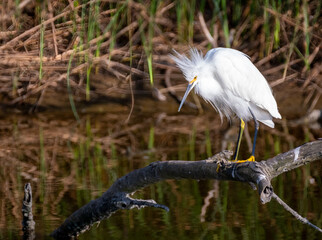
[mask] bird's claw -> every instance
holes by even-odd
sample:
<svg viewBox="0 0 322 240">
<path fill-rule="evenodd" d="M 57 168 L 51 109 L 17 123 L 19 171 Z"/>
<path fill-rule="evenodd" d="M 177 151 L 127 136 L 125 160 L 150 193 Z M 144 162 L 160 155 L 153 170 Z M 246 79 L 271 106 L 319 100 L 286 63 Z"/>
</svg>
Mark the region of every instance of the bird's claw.
<svg viewBox="0 0 322 240">
<path fill-rule="evenodd" d="M 217 163 L 216 173 L 217 172 L 218 173 L 220 168 L 220 164 Z"/>
<path fill-rule="evenodd" d="M 255 157 L 253 155 L 248 158 L 249 159 L 243 160 L 233 160 L 234 163 L 239 163 L 250 162 L 254 162 L 255 161 Z"/>
</svg>

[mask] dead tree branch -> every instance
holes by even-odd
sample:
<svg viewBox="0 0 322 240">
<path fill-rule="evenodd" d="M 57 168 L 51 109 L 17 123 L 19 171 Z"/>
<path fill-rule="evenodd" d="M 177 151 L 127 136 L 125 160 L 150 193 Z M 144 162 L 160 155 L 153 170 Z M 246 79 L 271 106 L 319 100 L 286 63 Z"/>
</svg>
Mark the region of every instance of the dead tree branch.
<svg viewBox="0 0 322 240">
<path fill-rule="evenodd" d="M 129 195 L 139 189 L 151 184 L 168 179 L 210 179 L 240 181 L 249 183 L 254 189 L 258 188 L 261 202 L 264 204 L 270 201 L 273 196 L 276 199 L 271 183 L 271 179 L 283 173 L 314 161 L 322 159 L 322 140 L 307 143 L 290 151 L 276 156 L 268 160 L 259 162 L 253 162 L 237 163 L 229 161 L 232 153 L 225 150 L 206 160 L 192 162 L 190 161 L 175 161 L 155 162 L 143 168 L 135 170 L 117 180 L 100 198 L 93 200 L 75 212 L 65 220 L 65 222 L 50 235 L 57 239 L 70 239 L 89 229 L 93 224 L 111 216 L 115 211 L 122 209 L 141 208 L 146 206 L 161 208 L 168 210 L 166 206 L 160 205 L 151 200 L 136 200 L 129 197 Z"/>
<path fill-rule="evenodd" d="M 22 207 L 23 220 L 22 221 L 23 239 L 30 240 L 31 240 L 35 238 L 35 223 L 33 219 L 32 208 L 32 191 L 30 183 L 26 183 L 24 187 L 24 197 Z"/>
</svg>

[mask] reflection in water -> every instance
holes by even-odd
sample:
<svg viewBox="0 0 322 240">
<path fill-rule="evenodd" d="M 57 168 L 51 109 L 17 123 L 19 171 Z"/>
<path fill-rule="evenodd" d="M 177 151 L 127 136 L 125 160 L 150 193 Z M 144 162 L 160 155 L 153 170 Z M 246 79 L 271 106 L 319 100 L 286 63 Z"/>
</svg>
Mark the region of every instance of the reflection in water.
<svg viewBox="0 0 322 240">
<path fill-rule="evenodd" d="M 85 113 L 79 126 L 70 113 L 37 114 L 32 116 L 14 115 L 2 119 L 1 129 L 0 174 L 1 180 L 0 201 L 1 205 L 0 232 L 0 239 L 17 239 L 21 234 L 21 202 L 23 198 L 23 185 L 29 181 L 33 187 L 34 212 L 37 239 L 48 238 L 49 233 L 74 211 L 92 199 L 97 198 L 119 177 L 135 169 L 145 166 L 154 161 L 204 159 L 224 148 L 233 149 L 238 129 L 230 128 L 228 123 L 221 123 L 216 114 L 191 115 L 177 114 L 170 115 L 154 112 L 133 114 L 129 123 L 125 124 L 127 113 L 118 112 L 110 107 L 101 114 Z M 167 205 L 170 209 L 169 213 L 156 209 L 121 211 L 80 237 L 80 239 L 104 239 L 108 236 L 114 239 L 159 239 L 281 239 L 300 236 L 304 239 L 311 239 L 318 236 L 314 230 L 298 222 L 280 206 L 273 201 L 265 205 L 260 204 L 257 193 L 245 184 L 232 182 L 175 180 L 158 183 L 135 193 L 136 198 L 154 199 L 159 203 Z M 321 164 L 313 163 L 279 177 L 272 182 L 277 194 L 301 214 L 320 226 L 322 222 L 321 189 Z M 267 158 L 303 143 L 301 139 L 310 140 L 318 137 L 319 132 L 303 127 L 290 128 L 286 121 L 281 121 L 274 130 L 263 128 L 259 132 L 257 159 Z M 247 140 L 244 140 L 240 154 L 245 157 L 249 155 L 248 151 Z M 254 126 L 250 125 L 249 131 L 253 131 Z"/>
</svg>

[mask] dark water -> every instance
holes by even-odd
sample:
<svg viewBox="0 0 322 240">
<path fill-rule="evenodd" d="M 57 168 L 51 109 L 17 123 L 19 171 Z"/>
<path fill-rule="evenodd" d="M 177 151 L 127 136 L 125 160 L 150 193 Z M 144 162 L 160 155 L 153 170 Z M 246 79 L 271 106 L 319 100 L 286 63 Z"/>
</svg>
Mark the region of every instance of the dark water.
<svg viewBox="0 0 322 240">
<path fill-rule="evenodd" d="M 143 167 L 154 161 L 179 160 L 197 160 L 204 159 L 224 149 L 233 149 L 237 134 L 236 121 L 230 125 L 226 120 L 222 123 L 215 112 L 207 111 L 202 114 L 186 111 L 177 115 L 176 106 L 156 105 L 152 103 L 150 107 L 136 108 L 127 123 L 129 108 L 116 105 L 103 105 L 77 109 L 82 117 L 79 125 L 69 111 L 54 111 L 29 115 L 14 113 L 1 117 L 0 188 L 0 239 L 21 239 L 21 205 L 23 197 L 23 187 L 26 182 L 30 182 L 33 189 L 33 212 L 36 223 L 36 239 L 51 239 L 47 236 L 57 227 L 75 210 L 99 196 L 118 178 L 135 169 Z M 229 182 L 181 180 L 171 180 L 152 185 L 135 193 L 134 197 L 154 200 L 169 207 L 169 212 L 147 208 L 139 210 L 120 211 L 82 235 L 79 239 L 318 239 L 322 238 L 321 234 L 298 221 L 273 200 L 265 206 L 261 204 L 257 193 L 246 184 Z M 272 181 L 276 193 L 295 210 L 318 226 L 322 227 L 322 195 L 321 162 L 316 162 L 280 176 Z M 279 121 L 274 130 L 264 127 L 260 130 L 256 155 L 258 160 L 265 159 L 319 137 L 322 129 L 313 129 L 305 125 L 296 126 L 287 121 Z M 245 137 L 242 142 L 241 157 L 248 158 L 248 145 Z M 250 123 L 249 133 L 252 139 L 253 127 Z"/>
</svg>

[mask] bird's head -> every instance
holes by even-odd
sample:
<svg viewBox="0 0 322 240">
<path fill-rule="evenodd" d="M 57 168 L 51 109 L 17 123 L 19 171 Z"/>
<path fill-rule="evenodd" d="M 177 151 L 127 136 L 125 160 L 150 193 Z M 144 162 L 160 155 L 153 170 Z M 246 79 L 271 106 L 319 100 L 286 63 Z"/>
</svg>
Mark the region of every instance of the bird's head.
<svg viewBox="0 0 322 240">
<path fill-rule="evenodd" d="M 186 80 L 189 82 L 186 91 L 179 107 L 178 111 L 180 111 L 188 95 L 191 91 L 198 83 L 202 77 L 202 73 L 201 69 L 204 63 L 204 59 L 202 53 L 197 50 L 198 49 L 192 48 L 190 50 L 190 58 L 189 58 L 185 55 L 179 54 L 178 52 L 174 51 L 175 55 L 171 55 L 171 58 L 175 61 L 176 65 L 180 68 L 184 75 Z"/>
</svg>

